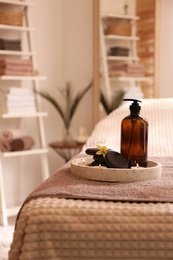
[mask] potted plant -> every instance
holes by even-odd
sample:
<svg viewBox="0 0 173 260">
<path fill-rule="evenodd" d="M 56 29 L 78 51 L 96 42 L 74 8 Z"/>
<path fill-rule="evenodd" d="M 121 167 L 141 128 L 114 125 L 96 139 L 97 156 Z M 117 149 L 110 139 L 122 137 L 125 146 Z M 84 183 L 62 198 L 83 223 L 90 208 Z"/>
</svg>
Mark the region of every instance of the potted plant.
<svg viewBox="0 0 173 260">
<path fill-rule="evenodd" d="M 74 142 L 73 141 L 73 139 L 70 133 L 70 130 L 71 122 L 73 118 L 79 104 L 82 99 L 89 89 L 91 88 L 92 84 L 91 82 L 80 92 L 76 94 L 76 96 L 73 95 L 74 91 L 71 83 L 68 81 L 63 89 L 62 88 L 58 88 L 58 91 L 62 98 L 62 99 L 60 98 L 58 100 L 47 92 L 39 91 L 34 91 L 38 94 L 45 99 L 50 102 L 50 103 L 56 110 L 60 116 L 64 124 L 65 131 L 64 138 L 64 143 Z M 65 105 L 63 108 L 63 106 L 60 101 L 60 100 L 64 99 L 63 100 L 65 101 Z"/>
<path fill-rule="evenodd" d="M 124 90 L 120 90 L 114 95 L 112 95 L 111 100 L 108 101 L 108 100 L 105 96 L 103 92 L 101 91 L 100 97 L 100 101 L 106 113 L 106 114 L 110 114 L 113 110 L 117 109 L 120 105 L 121 104 L 125 94 Z"/>
</svg>

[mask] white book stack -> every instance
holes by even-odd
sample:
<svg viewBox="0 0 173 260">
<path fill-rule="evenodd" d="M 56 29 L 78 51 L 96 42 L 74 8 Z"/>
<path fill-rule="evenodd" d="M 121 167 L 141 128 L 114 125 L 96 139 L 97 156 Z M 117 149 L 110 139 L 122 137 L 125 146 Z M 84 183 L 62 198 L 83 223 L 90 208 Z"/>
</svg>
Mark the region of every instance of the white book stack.
<svg viewBox="0 0 173 260">
<path fill-rule="evenodd" d="M 5 113 L 9 114 L 24 113 L 32 113 L 36 112 L 35 99 L 35 97 L 32 89 L 28 88 L 23 88 L 11 87 L 8 91 L 4 92 L 2 91 L 0 94 L 0 110 L 1 114 Z"/>
</svg>

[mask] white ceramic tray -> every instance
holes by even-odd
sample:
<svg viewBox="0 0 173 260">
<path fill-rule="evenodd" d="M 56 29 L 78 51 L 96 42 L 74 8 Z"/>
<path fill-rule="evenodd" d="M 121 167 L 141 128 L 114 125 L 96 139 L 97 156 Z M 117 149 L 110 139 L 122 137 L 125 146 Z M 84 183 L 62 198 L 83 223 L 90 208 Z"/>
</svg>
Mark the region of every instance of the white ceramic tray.
<svg viewBox="0 0 173 260">
<path fill-rule="evenodd" d="M 71 173 L 76 176 L 82 178 L 92 180 L 102 181 L 109 182 L 131 182 L 142 181 L 153 180 L 157 178 L 160 178 L 162 174 L 162 166 L 160 163 L 153 161 L 148 161 L 148 164 L 146 168 L 142 167 L 135 167 L 127 169 L 108 168 L 100 166 L 95 167 L 97 166 L 92 167 L 87 165 L 93 161 L 93 157 L 85 157 L 83 158 L 75 159 L 71 161 Z"/>
</svg>

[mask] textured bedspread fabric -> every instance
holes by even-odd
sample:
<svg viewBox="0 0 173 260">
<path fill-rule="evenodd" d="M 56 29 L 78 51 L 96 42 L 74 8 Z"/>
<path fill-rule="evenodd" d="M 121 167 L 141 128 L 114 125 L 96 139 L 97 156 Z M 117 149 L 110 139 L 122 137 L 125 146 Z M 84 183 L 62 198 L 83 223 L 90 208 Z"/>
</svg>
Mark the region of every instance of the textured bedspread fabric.
<svg viewBox="0 0 173 260">
<path fill-rule="evenodd" d="M 144 259 L 154 259 L 158 260 L 173 259 L 173 204 L 167 203 L 127 203 L 106 201 L 63 199 L 46 197 L 32 200 L 24 206 L 17 224 L 17 226 L 8 260 L 51 259 L 56 260 L 81 260 L 90 259 L 94 260 L 123 259 L 139 260 Z"/>
</svg>

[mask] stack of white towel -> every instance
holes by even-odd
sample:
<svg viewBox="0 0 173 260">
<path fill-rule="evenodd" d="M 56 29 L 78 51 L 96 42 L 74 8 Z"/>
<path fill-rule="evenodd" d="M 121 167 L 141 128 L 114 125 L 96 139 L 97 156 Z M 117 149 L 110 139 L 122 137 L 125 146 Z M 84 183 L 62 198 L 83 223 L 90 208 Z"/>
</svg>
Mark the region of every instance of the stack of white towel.
<svg viewBox="0 0 173 260">
<path fill-rule="evenodd" d="M 1 90 L 0 97 L 0 112 L 3 113 L 8 113 L 12 114 L 17 113 L 31 113 L 36 112 L 35 99 L 35 97 L 32 89 L 28 88 L 22 88 L 12 87 L 8 89 L 10 90 L 3 92 L 5 91 Z"/>
</svg>

